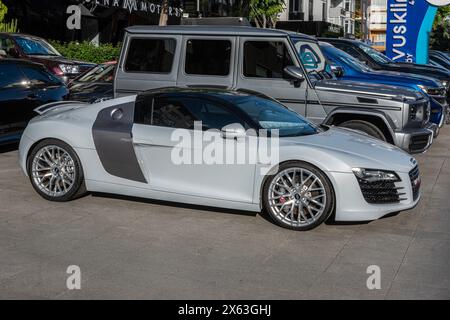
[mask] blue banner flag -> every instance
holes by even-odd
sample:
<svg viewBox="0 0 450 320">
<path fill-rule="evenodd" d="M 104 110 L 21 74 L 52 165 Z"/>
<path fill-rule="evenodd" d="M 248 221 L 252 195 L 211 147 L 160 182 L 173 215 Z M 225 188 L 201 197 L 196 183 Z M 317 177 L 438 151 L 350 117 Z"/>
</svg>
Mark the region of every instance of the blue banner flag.
<svg viewBox="0 0 450 320">
<path fill-rule="evenodd" d="M 387 0 L 387 19 L 386 42 L 386 55 L 395 61 L 400 61 L 424 64 L 428 63 L 428 57 L 429 37 L 438 7 L 450 4 L 450 0 Z"/>
</svg>

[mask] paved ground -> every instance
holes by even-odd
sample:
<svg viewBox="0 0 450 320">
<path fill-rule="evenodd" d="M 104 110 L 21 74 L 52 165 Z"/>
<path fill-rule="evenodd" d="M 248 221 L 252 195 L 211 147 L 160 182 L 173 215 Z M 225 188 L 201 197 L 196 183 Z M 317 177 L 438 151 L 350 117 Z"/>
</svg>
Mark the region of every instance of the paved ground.
<svg viewBox="0 0 450 320">
<path fill-rule="evenodd" d="M 417 299 L 450 299 L 450 156 L 450 128 L 446 127 L 428 154 L 418 156 L 423 176 L 423 198 L 419 206 L 413 210 L 367 224 L 339 225 L 324 225 L 313 231 L 302 233 L 285 230 L 271 224 L 259 216 L 218 210 L 213 210 L 98 196 L 89 196 L 70 203 L 58 204 L 47 202 L 38 197 L 17 166 L 17 152 L 5 150 L 0 154 L 0 298 L 46 298 L 69 299 L 75 298 L 214 299 L 268 298 L 272 299 L 332 298 Z M 66 290 L 66 270 L 69 265 L 79 265 L 82 273 L 82 289 L 70 291 Z M 377 264 L 381 269 L 381 290 L 368 290 L 366 286 L 366 267 Z"/>
</svg>

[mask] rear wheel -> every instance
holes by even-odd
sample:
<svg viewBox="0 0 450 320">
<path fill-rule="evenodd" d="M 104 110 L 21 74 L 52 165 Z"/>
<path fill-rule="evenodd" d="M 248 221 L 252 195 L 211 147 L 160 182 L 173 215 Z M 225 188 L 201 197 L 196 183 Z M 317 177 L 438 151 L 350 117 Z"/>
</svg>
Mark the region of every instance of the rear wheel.
<svg viewBox="0 0 450 320">
<path fill-rule="evenodd" d="M 264 184 L 263 195 L 264 207 L 274 222 L 283 227 L 290 229 L 302 231 L 313 229 L 319 225 L 329 217 L 334 207 L 334 193 L 330 182 L 326 176 L 319 170 L 315 167 L 307 163 L 301 162 L 290 162 L 280 165 L 279 170 L 275 175 L 269 177 Z"/>
<path fill-rule="evenodd" d="M 338 126 L 343 127 L 355 130 L 361 131 L 371 136 L 381 140 L 383 141 L 387 141 L 387 140 L 384 134 L 378 127 L 371 123 L 366 121 L 360 120 L 351 120 L 343 123 Z"/>
<path fill-rule="evenodd" d="M 56 201 L 60 202 L 72 200 L 82 195 L 86 192 L 82 167 L 79 158 L 71 147 L 62 141 L 54 139 L 48 139 L 37 144 L 32 150 L 28 159 L 28 173 L 32 184 L 35 190 L 44 198 L 51 201 Z"/>
</svg>

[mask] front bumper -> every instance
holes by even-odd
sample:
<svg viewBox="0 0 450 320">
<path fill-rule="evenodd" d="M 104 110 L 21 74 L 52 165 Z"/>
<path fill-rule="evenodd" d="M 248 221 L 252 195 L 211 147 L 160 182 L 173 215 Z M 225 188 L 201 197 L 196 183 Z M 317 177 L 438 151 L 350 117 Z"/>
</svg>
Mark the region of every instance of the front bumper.
<svg viewBox="0 0 450 320">
<path fill-rule="evenodd" d="M 400 182 L 396 182 L 395 186 L 401 190 L 401 198 L 399 202 L 395 203 L 373 204 L 366 201 L 354 173 L 332 172 L 327 173 L 334 186 L 336 198 L 336 206 L 335 221 L 368 221 L 378 219 L 390 214 L 410 209 L 416 206 L 420 200 L 420 190 L 414 198 L 413 191 L 413 185 L 409 173 L 401 172 L 397 172 L 401 180 Z"/>
<path fill-rule="evenodd" d="M 426 151 L 432 144 L 434 135 L 437 133 L 438 127 L 437 125 L 429 122 L 425 128 L 421 128 L 407 129 L 399 131 L 394 131 L 394 139 L 395 145 L 406 151 L 411 154 L 418 153 L 422 153 Z"/>
</svg>

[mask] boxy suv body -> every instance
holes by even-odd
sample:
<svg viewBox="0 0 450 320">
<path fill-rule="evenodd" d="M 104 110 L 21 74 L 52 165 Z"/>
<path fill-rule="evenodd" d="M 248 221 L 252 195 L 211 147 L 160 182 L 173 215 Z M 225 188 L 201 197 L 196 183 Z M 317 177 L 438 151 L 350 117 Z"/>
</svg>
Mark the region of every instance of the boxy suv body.
<svg viewBox="0 0 450 320">
<path fill-rule="evenodd" d="M 275 98 L 293 110 L 315 122 L 361 130 L 371 135 L 390 142 L 412 153 L 423 152 L 431 145 L 434 125 L 429 123 L 429 100 L 421 93 L 404 88 L 337 80 L 325 71 L 326 61 L 315 38 L 301 34 L 279 30 L 263 29 L 248 27 L 202 26 L 134 26 L 126 29 L 125 39 L 114 82 L 115 97 L 135 94 L 144 90 L 171 86 L 186 87 L 206 86 L 262 93 Z"/>
</svg>

